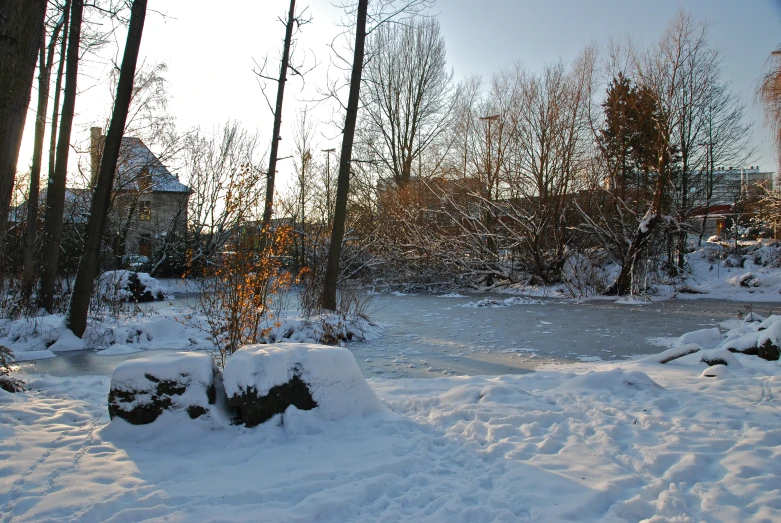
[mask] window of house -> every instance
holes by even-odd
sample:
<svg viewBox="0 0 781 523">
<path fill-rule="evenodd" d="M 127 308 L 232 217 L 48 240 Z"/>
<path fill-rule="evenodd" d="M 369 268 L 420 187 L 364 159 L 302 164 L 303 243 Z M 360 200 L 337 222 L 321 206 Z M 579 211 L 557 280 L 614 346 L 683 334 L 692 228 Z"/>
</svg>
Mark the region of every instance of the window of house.
<svg viewBox="0 0 781 523">
<path fill-rule="evenodd" d="M 139 206 L 138 217 L 139 221 L 151 221 L 151 202 L 147 201 L 140 201 Z"/>
</svg>

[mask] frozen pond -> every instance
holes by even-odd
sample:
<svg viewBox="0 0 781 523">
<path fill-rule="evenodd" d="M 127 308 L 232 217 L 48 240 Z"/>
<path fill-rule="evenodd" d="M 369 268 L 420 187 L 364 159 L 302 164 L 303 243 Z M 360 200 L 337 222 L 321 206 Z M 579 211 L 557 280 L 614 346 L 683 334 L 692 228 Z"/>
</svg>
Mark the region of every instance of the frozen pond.
<svg viewBox="0 0 781 523">
<path fill-rule="evenodd" d="M 473 305 L 489 295 L 471 295 L 461 298 L 449 298 L 421 295 L 399 296 L 377 295 L 370 307 L 372 319 L 386 327 L 384 338 L 378 340 L 350 345 L 365 375 L 418 377 L 463 374 L 472 375 L 521 373 L 531 371 L 543 364 L 556 362 L 622 359 L 663 350 L 661 345 L 689 331 L 716 326 L 747 312 L 747 304 L 717 300 L 672 300 L 663 302 L 635 304 L 617 303 L 613 300 L 597 300 L 579 303 L 548 299 L 509 298 L 517 304 L 499 307 L 477 307 Z M 753 309 L 763 316 L 781 308 L 779 304 L 761 304 Z M 491 298 L 503 303 L 509 296 L 493 294 Z"/>
<path fill-rule="evenodd" d="M 600 300 L 577 303 L 547 299 L 511 298 L 505 295 L 490 295 L 499 305 L 510 299 L 511 305 L 478 307 L 476 303 L 489 295 L 471 295 L 464 297 L 440 297 L 428 295 L 386 295 L 374 296 L 369 307 L 370 317 L 385 328 L 385 336 L 375 341 L 348 344 L 365 375 L 392 377 L 433 377 L 447 375 L 493 375 L 529 372 L 545 364 L 570 361 L 613 360 L 662 351 L 661 344 L 689 331 L 716 326 L 748 311 L 744 303 L 713 300 L 674 300 L 656 303 L 626 304 Z M 20 364 L 23 372 L 62 375 L 107 374 L 122 360 L 144 356 L 144 352 L 120 356 L 97 356 L 91 351 L 60 353 L 58 358 Z M 781 309 L 781 304 L 764 303 L 753 309 L 764 316 Z"/>
</svg>

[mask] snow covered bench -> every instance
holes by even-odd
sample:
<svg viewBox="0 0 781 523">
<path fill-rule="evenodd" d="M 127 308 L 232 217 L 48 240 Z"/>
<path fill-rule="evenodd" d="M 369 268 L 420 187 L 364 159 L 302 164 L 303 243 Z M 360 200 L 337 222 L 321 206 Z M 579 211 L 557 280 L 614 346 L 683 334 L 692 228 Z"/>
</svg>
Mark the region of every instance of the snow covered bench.
<svg viewBox="0 0 781 523">
<path fill-rule="evenodd" d="M 265 345 L 250 345 L 239 350 L 228 359 L 223 374 L 223 381 L 229 405 L 238 409 L 241 421 L 248 427 L 255 426 L 266 421 L 277 414 L 283 414 L 291 405 L 300 410 L 313 410 L 318 417 L 329 420 L 334 420 L 352 414 L 364 414 L 381 408 L 380 402 L 363 377 L 351 352 L 344 348 L 312 344 L 281 343 Z"/>
<path fill-rule="evenodd" d="M 211 358 L 207 353 L 183 353 L 159 354 L 148 357 L 125 361 L 119 364 L 113 372 L 108 400 L 110 418 L 117 416 L 133 424 L 147 424 L 156 420 L 164 410 L 184 410 L 193 419 L 207 413 L 211 405 L 215 403 L 215 376 L 218 371 Z"/>
</svg>

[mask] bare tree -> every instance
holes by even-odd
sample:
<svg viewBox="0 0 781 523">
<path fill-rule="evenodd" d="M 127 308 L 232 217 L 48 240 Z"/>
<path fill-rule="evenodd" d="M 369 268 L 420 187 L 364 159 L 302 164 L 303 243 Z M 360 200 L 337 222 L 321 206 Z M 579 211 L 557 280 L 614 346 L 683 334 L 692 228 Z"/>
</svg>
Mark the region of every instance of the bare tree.
<svg viewBox="0 0 781 523">
<path fill-rule="evenodd" d="M 35 276 L 34 265 L 34 255 L 38 223 L 40 179 L 45 133 L 46 114 L 48 108 L 51 70 L 53 63 L 56 45 L 62 28 L 67 25 L 69 10 L 69 1 L 62 7 L 58 5 L 55 14 L 57 18 L 52 29 L 48 45 L 42 40 L 39 57 L 38 95 L 34 139 L 34 146 L 27 203 L 27 219 L 25 239 L 22 292 L 23 300 L 28 301 L 31 294 Z"/>
<path fill-rule="evenodd" d="M 0 134 L 0 250 L 4 250 L 4 244 L 7 227 L 10 199 L 13 188 L 19 151 L 31 93 L 36 57 L 44 37 L 44 21 L 47 4 L 46 0 L 9 0 L 0 5 L 0 86 Z"/>
<path fill-rule="evenodd" d="M 113 180 L 133 90 L 133 84 L 147 7 L 147 0 L 133 0 L 130 22 L 117 90 L 112 118 L 107 136 L 87 227 L 85 245 L 65 321 L 66 326 L 78 337 L 83 336 L 86 326 L 89 304 L 98 270 L 100 246 L 113 187 Z"/>
<path fill-rule="evenodd" d="M 54 171 L 48 182 L 46 209 L 42 253 L 42 271 L 39 298 L 41 304 L 49 313 L 53 312 L 55 288 L 63 222 L 63 213 L 66 191 L 66 179 L 70 146 L 70 139 L 76 99 L 81 30 L 84 5 L 83 0 L 72 0 L 70 18 L 64 95 L 56 157 L 56 163 Z"/>
<path fill-rule="evenodd" d="M 192 251 L 190 263 L 194 268 L 214 262 L 214 258 L 245 222 L 249 220 L 262 202 L 261 186 L 262 170 L 257 159 L 258 137 L 242 129 L 236 122 L 228 122 L 211 135 L 203 135 L 198 129 L 186 138 L 183 153 L 185 170 L 188 174 L 187 182 L 193 191 L 189 204 L 188 221 L 189 240 Z"/>
<path fill-rule="evenodd" d="M 424 153 L 445 131 L 452 120 L 454 95 L 452 84 L 452 73 L 447 71 L 445 44 L 438 21 L 432 18 L 415 18 L 402 24 L 387 24 L 379 27 L 369 39 L 363 93 L 364 116 L 360 122 L 359 140 L 382 165 L 397 185 L 409 183 L 416 160 L 421 160 Z"/>
<path fill-rule="evenodd" d="M 775 143 L 777 156 L 781 161 L 781 46 L 771 53 L 767 70 L 760 80 L 757 95 L 762 104 L 765 118 L 765 123 L 769 129 L 773 132 Z"/>
<path fill-rule="evenodd" d="M 336 293 L 338 281 L 342 242 L 344 233 L 350 178 L 350 167 L 357 116 L 364 59 L 368 0 L 359 0 L 356 16 L 354 54 L 350 79 L 350 92 L 346 112 L 339 168 L 333 226 L 327 264 L 324 276 L 321 306 L 324 310 L 336 311 L 337 307 Z"/>
<path fill-rule="evenodd" d="M 366 35 L 385 23 L 404 17 L 408 20 L 417 10 L 428 4 L 428 0 L 408 0 L 397 2 L 393 0 L 378 0 L 369 14 L 369 0 L 358 0 L 357 7 L 347 6 L 349 12 L 354 12 L 356 16 L 352 60 L 343 62 L 350 64 L 349 96 L 345 111 L 344 125 L 342 130 L 343 138 L 340 157 L 332 232 L 327 263 L 324 275 L 323 290 L 320 301 L 321 307 L 326 310 L 336 311 L 337 306 L 336 292 L 340 272 L 339 268 L 345 229 L 350 182 L 353 145 L 359 105 L 364 61 Z M 367 28 L 367 20 L 371 21 Z"/>
<path fill-rule="evenodd" d="M 270 78 L 261 72 L 257 74 L 263 78 L 275 81 L 277 85 L 276 103 L 272 111 L 274 119 L 272 138 L 266 181 L 266 193 L 262 224 L 263 229 L 267 231 L 270 226 L 273 210 L 274 188 L 275 184 L 276 166 L 278 158 L 278 146 L 281 138 L 280 134 L 285 86 L 289 69 L 295 74 L 301 74 L 298 70 L 290 64 L 292 41 L 294 30 L 311 21 L 310 19 L 295 14 L 295 0 L 290 0 L 289 12 L 286 21 L 281 20 L 285 28 L 285 36 L 279 74 L 278 78 Z"/>
</svg>

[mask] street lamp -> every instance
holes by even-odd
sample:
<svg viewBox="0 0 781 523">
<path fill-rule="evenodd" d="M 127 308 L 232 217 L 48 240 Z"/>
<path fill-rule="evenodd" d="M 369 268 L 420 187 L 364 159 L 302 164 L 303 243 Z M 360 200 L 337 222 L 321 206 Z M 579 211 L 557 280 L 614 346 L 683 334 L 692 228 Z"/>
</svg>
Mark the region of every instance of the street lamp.
<svg viewBox="0 0 781 523">
<path fill-rule="evenodd" d="M 499 119 L 501 115 L 496 114 L 478 118 L 482 121 L 487 121 L 487 151 L 486 174 L 486 184 L 488 188 L 488 196 L 489 203 L 492 199 L 493 184 L 492 175 L 491 148 L 491 123 Z M 487 241 L 487 246 L 490 253 L 495 254 L 496 247 L 494 239 L 492 235 L 493 231 L 493 215 L 490 209 L 490 203 L 485 217 L 488 228 Z M 497 199 L 498 197 L 498 179 L 496 180 L 497 190 Z"/>
<path fill-rule="evenodd" d="M 494 115 L 481 117 L 477 118 L 482 121 L 487 121 L 487 153 L 486 174 L 490 184 L 491 169 L 492 165 L 491 164 L 491 123 L 499 119 L 501 115 L 496 114 Z"/>
</svg>

